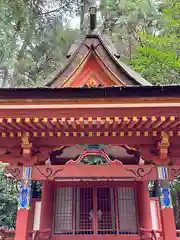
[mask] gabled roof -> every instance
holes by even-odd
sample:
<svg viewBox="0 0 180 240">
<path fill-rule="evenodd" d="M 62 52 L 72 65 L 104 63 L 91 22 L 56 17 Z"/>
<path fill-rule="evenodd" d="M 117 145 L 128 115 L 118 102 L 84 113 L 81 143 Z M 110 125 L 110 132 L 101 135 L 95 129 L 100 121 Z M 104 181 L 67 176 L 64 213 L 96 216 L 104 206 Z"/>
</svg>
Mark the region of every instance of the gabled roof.
<svg viewBox="0 0 180 240">
<path fill-rule="evenodd" d="M 82 64 L 87 60 L 87 56 L 96 55 L 100 60 L 106 69 L 108 75 L 113 75 L 115 79 L 114 84 L 110 84 L 118 86 L 126 85 L 137 85 L 150 86 L 151 84 L 143 78 L 136 72 L 118 59 L 120 56 L 117 51 L 115 47 L 108 38 L 98 34 L 92 33 L 84 37 L 80 37 L 71 47 L 67 55 L 69 59 L 67 65 L 62 69 L 57 71 L 53 78 L 45 85 L 48 87 L 54 87 L 58 88 L 72 86 L 67 84 L 67 81 L 76 73 L 80 71 L 79 69 Z"/>
</svg>

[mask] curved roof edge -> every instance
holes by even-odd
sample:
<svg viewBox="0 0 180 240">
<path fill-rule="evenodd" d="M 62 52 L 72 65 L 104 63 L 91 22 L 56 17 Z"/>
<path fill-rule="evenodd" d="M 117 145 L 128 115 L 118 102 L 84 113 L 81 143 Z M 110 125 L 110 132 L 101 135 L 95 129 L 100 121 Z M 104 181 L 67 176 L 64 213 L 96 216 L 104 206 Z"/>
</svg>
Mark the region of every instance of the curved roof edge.
<svg viewBox="0 0 180 240">
<path fill-rule="evenodd" d="M 50 76 L 52 76 L 51 80 L 49 77 L 44 86 L 48 87 L 52 87 L 56 86 L 57 87 L 56 81 L 63 82 L 64 82 L 64 78 L 67 78 L 68 74 L 70 75 L 74 70 L 76 67 L 76 62 L 74 65 L 73 62 L 76 58 L 77 57 L 79 61 L 79 59 L 83 59 L 85 55 L 90 48 L 95 49 L 99 49 L 100 47 L 99 53 L 103 55 L 104 61 L 104 62 L 108 61 L 105 57 L 104 57 L 102 51 L 103 53 L 104 50 L 111 60 L 111 64 L 108 62 L 109 67 L 113 71 L 118 71 L 123 73 L 129 80 L 127 81 L 127 85 L 136 85 L 151 86 L 153 85 L 143 78 L 140 74 L 135 71 L 130 67 L 118 59 L 120 56 L 111 40 L 106 38 L 106 36 L 101 35 L 95 32 L 95 31 L 90 34 L 85 36 L 81 36 L 72 44 L 68 53 L 67 56 L 69 59 L 67 63 L 62 69 L 58 69 L 55 73 Z M 99 44 L 96 42 L 99 41 Z M 73 65 L 70 67 L 68 66 Z"/>
</svg>

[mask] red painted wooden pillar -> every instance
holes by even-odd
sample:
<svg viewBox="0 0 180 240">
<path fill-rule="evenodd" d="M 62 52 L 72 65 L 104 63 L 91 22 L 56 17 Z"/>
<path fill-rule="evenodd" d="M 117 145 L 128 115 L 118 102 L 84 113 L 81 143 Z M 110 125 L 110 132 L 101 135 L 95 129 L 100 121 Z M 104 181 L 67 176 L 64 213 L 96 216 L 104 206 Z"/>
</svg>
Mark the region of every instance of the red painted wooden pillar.
<svg viewBox="0 0 180 240">
<path fill-rule="evenodd" d="M 16 223 L 15 240 L 27 240 L 28 238 L 28 232 L 29 228 L 28 224 L 29 220 L 29 211 L 31 210 L 23 209 L 19 209 L 17 213 Z"/>
<path fill-rule="evenodd" d="M 161 219 L 163 236 L 163 240 L 176 240 L 176 229 L 174 215 L 173 207 L 172 203 L 171 192 L 171 188 L 170 183 L 168 177 L 168 170 L 166 166 L 158 166 L 158 174 L 159 182 L 158 180 L 159 188 L 159 194 L 161 206 Z"/>
<path fill-rule="evenodd" d="M 140 228 L 150 229 L 151 231 L 152 227 L 151 209 L 150 206 L 150 199 L 148 187 L 148 183 L 147 181 L 143 181 L 138 183 L 138 188 L 137 190 L 138 194 L 137 199 L 138 197 L 138 202 L 139 222 Z"/>
<path fill-rule="evenodd" d="M 29 217 L 28 226 L 29 232 L 32 232 L 33 230 L 34 221 L 35 211 L 35 207 L 36 201 L 40 200 L 38 199 L 32 198 L 31 204 L 31 208 L 29 213 Z"/>
<path fill-rule="evenodd" d="M 44 181 L 43 184 L 42 190 L 41 207 L 40 227 L 40 230 L 50 229 L 52 230 L 53 221 L 53 217 L 54 211 L 53 213 L 54 207 L 53 209 L 54 201 L 54 182 L 52 181 Z"/>
<path fill-rule="evenodd" d="M 175 224 L 173 208 L 163 208 L 165 209 L 161 209 L 161 219 L 162 223 L 163 237 L 164 237 L 163 240 L 176 240 L 176 228 Z"/>
</svg>

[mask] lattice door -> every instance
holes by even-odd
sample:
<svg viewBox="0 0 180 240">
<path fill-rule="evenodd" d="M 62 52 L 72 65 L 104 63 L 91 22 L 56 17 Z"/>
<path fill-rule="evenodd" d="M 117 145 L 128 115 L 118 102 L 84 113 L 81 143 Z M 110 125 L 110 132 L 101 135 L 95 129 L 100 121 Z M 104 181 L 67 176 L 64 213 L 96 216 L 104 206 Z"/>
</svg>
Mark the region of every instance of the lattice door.
<svg viewBox="0 0 180 240">
<path fill-rule="evenodd" d="M 96 196 L 97 206 L 97 226 L 98 234 L 112 234 L 116 233 L 115 211 L 114 198 L 114 193 L 113 188 L 99 188 L 98 187 Z"/>
<path fill-rule="evenodd" d="M 92 234 L 94 233 L 93 222 L 94 224 L 93 205 L 93 189 L 91 188 L 77 188 L 76 191 L 76 228 L 75 230 L 76 234 Z"/>
<path fill-rule="evenodd" d="M 137 221 L 136 217 L 135 196 L 135 192 L 133 188 L 127 187 L 104 187 L 100 188 L 63 188 L 57 189 L 56 203 L 55 222 L 55 234 L 87 235 L 92 234 L 100 235 L 107 234 L 123 234 L 127 235 L 132 234 L 137 234 Z"/>
</svg>

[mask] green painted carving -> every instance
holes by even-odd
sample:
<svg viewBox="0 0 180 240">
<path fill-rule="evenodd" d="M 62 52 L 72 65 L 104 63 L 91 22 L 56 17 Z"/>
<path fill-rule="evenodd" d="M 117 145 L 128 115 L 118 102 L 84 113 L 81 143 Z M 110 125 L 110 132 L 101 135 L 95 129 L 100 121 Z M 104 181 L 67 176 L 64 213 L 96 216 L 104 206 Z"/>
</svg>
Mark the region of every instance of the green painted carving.
<svg viewBox="0 0 180 240">
<path fill-rule="evenodd" d="M 81 161 L 78 163 L 81 164 L 95 165 L 108 164 L 110 163 L 102 156 L 98 155 L 88 155 L 84 157 L 83 157 Z"/>
</svg>

